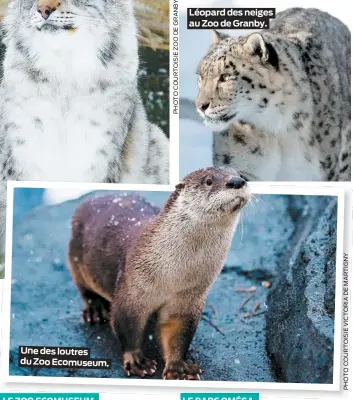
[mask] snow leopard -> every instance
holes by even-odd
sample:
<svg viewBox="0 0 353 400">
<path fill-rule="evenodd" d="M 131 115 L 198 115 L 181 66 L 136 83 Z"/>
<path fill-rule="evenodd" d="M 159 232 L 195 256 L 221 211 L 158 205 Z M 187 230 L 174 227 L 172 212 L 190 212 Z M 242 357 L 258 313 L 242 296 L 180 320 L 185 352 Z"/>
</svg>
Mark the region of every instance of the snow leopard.
<svg viewBox="0 0 353 400">
<path fill-rule="evenodd" d="M 133 0 L 15 0 L 10 3 L 4 22 L 3 43 L 6 47 L 0 91 L 0 166 L 1 170 L 0 207 L 4 215 L 7 180 L 53 181 L 169 184 L 169 141 L 161 129 L 148 121 L 138 90 L 138 33 Z M 0 221 L 3 226 L 3 216 Z"/>
<path fill-rule="evenodd" d="M 351 181 L 350 76 L 350 31 L 342 22 L 325 12 L 315 9 L 291 8 L 277 14 L 269 30 L 251 33 L 245 36 L 234 37 L 214 31 L 214 39 L 207 54 L 200 62 L 197 69 L 199 93 L 196 100 L 196 107 L 205 124 L 213 130 L 213 161 L 215 165 L 228 165 L 241 170 L 245 179 L 267 181 Z"/>
</svg>

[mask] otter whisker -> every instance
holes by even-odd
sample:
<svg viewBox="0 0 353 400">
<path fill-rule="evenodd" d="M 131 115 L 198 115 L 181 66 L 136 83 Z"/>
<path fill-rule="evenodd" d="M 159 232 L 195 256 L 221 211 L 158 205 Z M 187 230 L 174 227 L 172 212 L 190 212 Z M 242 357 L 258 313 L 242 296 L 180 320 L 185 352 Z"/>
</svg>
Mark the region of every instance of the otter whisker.
<svg viewBox="0 0 353 400">
<path fill-rule="evenodd" d="M 265 204 L 259 195 L 255 195 L 253 194 L 250 199 L 248 205 L 249 203 L 249 207 L 247 207 L 248 212 L 255 211 L 256 213 L 259 212 L 263 212 L 264 208 L 264 204 Z"/>
<path fill-rule="evenodd" d="M 240 213 L 239 220 L 241 233 L 240 234 L 240 240 L 241 244 L 243 242 L 244 232 L 243 216 L 243 215 L 244 214 Z M 244 209 L 243 211 L 245 211 Z"/>
</svg>

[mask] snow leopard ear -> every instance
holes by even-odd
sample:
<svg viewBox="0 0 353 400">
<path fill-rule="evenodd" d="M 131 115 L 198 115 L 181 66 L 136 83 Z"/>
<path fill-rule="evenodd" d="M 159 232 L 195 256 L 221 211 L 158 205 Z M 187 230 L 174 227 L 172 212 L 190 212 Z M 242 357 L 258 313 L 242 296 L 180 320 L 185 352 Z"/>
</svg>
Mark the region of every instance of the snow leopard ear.
<svg viewBox="0 0 353 400">
<path fill-rule="evenodd" d="M 279 62 L 277 53 L 273 46 L 269 43 L 265 42 L 263 36 L 259 33 L 253 33 L 248 36 L 244 44 L 244 49 L 251 55 L 260 57 L 260 59 L 263 63 L 267 63 L 271 65 L 276 69 L 278 69 Z"/>
<path fill-rule="evenodd" d="M 230 36 L 229 35 L 222 33 L 216 30 L 213 30 L 213 38 L 212 45 L 216 45 L 220 43 L 220 41 L 221 41 L 226 38 Z"/>
</svg>

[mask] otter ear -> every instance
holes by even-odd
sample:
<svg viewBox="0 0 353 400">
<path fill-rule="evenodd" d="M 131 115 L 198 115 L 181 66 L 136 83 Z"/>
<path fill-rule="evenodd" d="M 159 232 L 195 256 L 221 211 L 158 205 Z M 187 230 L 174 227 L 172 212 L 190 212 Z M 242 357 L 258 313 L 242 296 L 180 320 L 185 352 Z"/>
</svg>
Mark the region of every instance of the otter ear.
<svg viewBox="0 0 353 400">
<path fill-rule="evenodd" d="M 230 36 L 229 35 L 222 33 L 216 30 L 213 30 L 213 38 L 212 45 L 216 45 L 220 43 L 220 41 L 221 41 L 226 38 Z"/>
<path fill-rule="evenodd" d="M 175 189 L 179 191 L 185 187 L 185 184 L 184 183 L 180 183 L 176 185 L 175 188 Z"/>
<path fill-rule="evenodd" d="M 244 44 L 244 48 L 247 53 L 254 56 L 259 56 L 260 60 L 264 63 L 268 63 L 277 69 L 279 63 L 277 54 L 275 50 L 271 44 L 266 42 L 263 37 L 260 33 L 253 33 L 248 36 L 246 41 Z"/>
</svg>

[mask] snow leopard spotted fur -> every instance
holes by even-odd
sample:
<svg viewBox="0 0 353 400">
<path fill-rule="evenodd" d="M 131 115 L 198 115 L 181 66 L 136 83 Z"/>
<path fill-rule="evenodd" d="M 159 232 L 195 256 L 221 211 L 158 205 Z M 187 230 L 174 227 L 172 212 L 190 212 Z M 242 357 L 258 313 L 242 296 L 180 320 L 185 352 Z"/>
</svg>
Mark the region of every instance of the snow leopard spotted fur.
<svg viewBox="0 0 353 400">
<path fill-rule="evenodd" d="M 138 90 L 138 42 L 133 0 L 14 0 L 9 6 L 9 10 L 4 22 L 5 34 L 3 40 L 6 49 L 0 93 L 0 165 L 1 171 L 0 208 L 5 209 L 6 180 L 23 180 L 168 184 L 169 180 L 169 142 L 162 130 L 148 121 Z M 4 218 L 0 218 L 1 226 Z"/>
<path fill-rule="evenodd" d="M 230 37 L 217 32 L 208 54 L 201 61 L 198 68 L 199 93 L 196 101 L 197 109 L 205 124 L 214 130 L 213 156 L 215 165 L 229 165 L 241 170 L 245 177 L 252 180 L 295 181 L 351 181 L 350 84 L 350 30 L 337 19 L 328 14 L 315 9 L 292 8 L 278 14 L 267 31 L 256 32 L 243 37 Z"/>
</svg>

